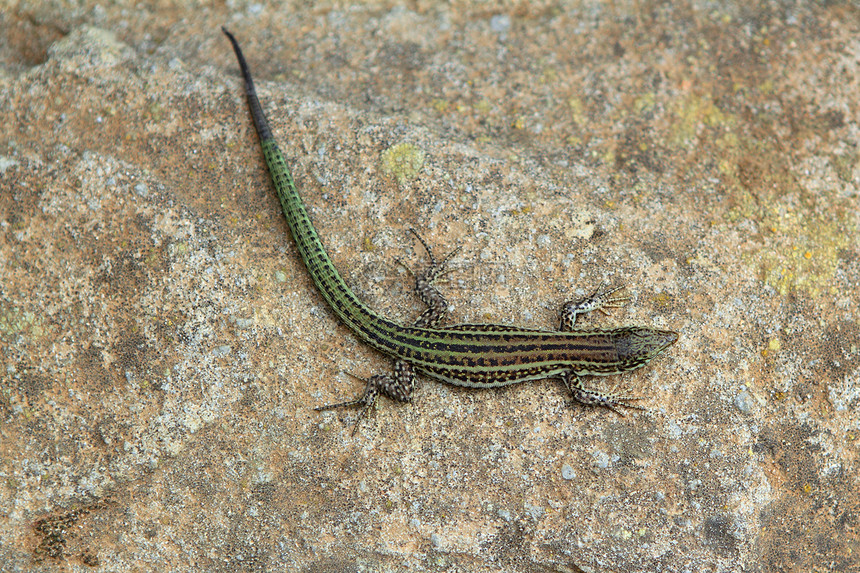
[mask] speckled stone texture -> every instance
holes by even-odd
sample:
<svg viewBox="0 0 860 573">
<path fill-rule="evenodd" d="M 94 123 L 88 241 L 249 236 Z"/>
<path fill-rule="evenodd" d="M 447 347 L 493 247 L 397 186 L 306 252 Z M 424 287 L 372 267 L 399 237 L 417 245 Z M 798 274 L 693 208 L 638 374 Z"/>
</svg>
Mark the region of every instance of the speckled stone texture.
<svg viewBox="0 0 860 573">
<path fill-rule="evenodd" d="M 860 570 L 860 247 L 860 9 L 856 3 L 735 2 L 414 2 L 176 3 L 6 2 L 0 10 L 0 571 L 101 571 L 850 572 Z M 553 329 L 562 303 L 599 285 L 626 284 L 633 301 L 610 317 L 590 316 L 583 324 L 638 324 L 679 331 L 679 342 L 645 369 L 593 383 L 641 394 L 648 412 L 615 413 L 572 405 L 560 382 L 549 380 L 489 391 L 466 390 L 422 380 L 411 405 L 382 400 L 351 436 L 355 411 L 314 412 L 312 407 L 357 395 L 362 385 L 345 373 L 366 377 L 391 367 L 334 320 L 299 260 L 266 174 L 223 23 L 237 35 L 256 76 L 261 99 L 318 229 L 340 271 L 361 298 L 396 321 L 411 322 L 422 309 L 400 260 L 416 268 L 425 255 L 407 230 L 413 226 L 442 254 L 459 245 L 444 292 L 451 305 L 450 322 L 499 322 Z"/>
</svg>

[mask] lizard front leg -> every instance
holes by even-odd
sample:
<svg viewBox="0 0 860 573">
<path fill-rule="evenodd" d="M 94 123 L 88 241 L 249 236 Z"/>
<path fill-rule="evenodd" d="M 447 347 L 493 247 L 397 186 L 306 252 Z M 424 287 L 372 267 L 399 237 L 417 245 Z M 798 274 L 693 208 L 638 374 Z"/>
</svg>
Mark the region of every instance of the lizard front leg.
<svg viewBox="0 0 860 573">
<path fill-rule="evenodd" d="M 604 309 L 618 308 L 622 307 L 626 302 L 630 300 L 630 297 L 625 295 L 617 296 L 612 295 L 625 287 L 623 285 L 607 291 L 601 292 L 602 282 L 591 295 L 579 301 L 567 301 L 562 307 L 559 331 L 572 331 L 577 329 L 575 323 L 578 315 L 588 313 L 596 310 L 608 316 L 609 312 Z"/>
<path fill-rule="evenodd" d="M 585 388 L 580 377 L 572 371 L 566 371 L 562 376 L 562 380 L 576 402 L 589 406 L 603 406 L 623 416 L 623 412 L 618 407 L 632 408 L 646 410 L 644 407 L 629 403 L 642 398 L 637 396 L 617 394 L 613 391 L 607 393 L 603 393 L 593 390 Z"/>
</svg>

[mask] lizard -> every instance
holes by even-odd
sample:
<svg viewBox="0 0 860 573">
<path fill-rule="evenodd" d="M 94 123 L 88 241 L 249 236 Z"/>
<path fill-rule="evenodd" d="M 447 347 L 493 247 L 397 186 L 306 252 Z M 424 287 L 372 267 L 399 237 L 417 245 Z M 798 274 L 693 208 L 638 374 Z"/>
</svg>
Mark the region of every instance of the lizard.
<svg viewBox="0 0 860 573">
<path fill-rule="evenodd" d="M 411 326 L 402 325 L 379 314 L 358 298 L 334 266 L 310 218 L 260 103 L 248 64 L 234 35 L 222 27 L 233 48 L 242 74 L 247 102 L 267 168 L 298 251 L 316 287 L 338 318 L 364 342 L 393 359 L 393 374 L 376 374 L 367 379 L 364 391 L 354 399 L 316 407 L 318 411 L 355 406 L 361 407 L 353 431 L 381 394 L 400 402 L 411 402 L 416 382 L 416 373 L 453 385 L 474 388 L 495 388 L 527 381 L 549 378 L 560 378 L 575 402 L 588 406 L 602 406 L 621 414 L 620 407 L 646 409 L 632 403 L 640 397 L 590 389 L 583 384 L 582 376 L 604 376 L 620 374 L 645 366 L 678 340 L 678 334 L 673 331 L 637 326 L 609 328 L 583 328 L 575 324 L 578 316 L 595 310 L 608 315 L 608 309 L 621 307 L 630 297 L 615 294 L 623 287 L 603 291 L 600 286 L 587 298 L 562 304 L 559 329 L 551 331 L 500 324 L 461 324 L 441 326 L 449 304 L 433 284 L 446 272 L 445 266 L 456 250 L 439 262 L 422 238 L 413 231 L 427 252 L 430 264 L 424 271 L 415 274 L 415 290 L 427 308 Z"/>
</svg>

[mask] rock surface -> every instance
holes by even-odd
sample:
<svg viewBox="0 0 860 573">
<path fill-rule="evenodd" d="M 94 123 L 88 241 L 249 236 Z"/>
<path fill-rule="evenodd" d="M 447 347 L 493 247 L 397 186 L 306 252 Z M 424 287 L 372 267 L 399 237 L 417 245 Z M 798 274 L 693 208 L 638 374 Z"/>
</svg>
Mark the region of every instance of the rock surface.
<svg viewBox="0 0 860 573">
<path fill-rule="evenodd" d="M 858 215 L 860 175 L 860 11 L 855 4 L 510 2 L 499 8 L 483 2 L 220 4 L 101 4 L 14 2 L 0 14 L 0 559 L 2 571 L 106 570 L 475 571 L 856 571 L 860 566 L 860 364 Z M 238 36 L 255 75 L 262 102 L 332 259 L 359 296 L 386 315 L 407 323 L 422 310 L 397 259 L 416 265 L 425 256 L 407 232 L 413 226 L 441 253 L 460 245 L 445 293 L 452 305 L 451 322 L 501 322 L 552 329 L 561 303 L 600 284 L 626 284 L 634 302 L 609 317 L 590 317 L 585 324 L 638 324 L 678 330 L 680 342 L 646 368 L 594 384 L 628 387 L 650 411 L 625 415 L 571 406 L 559 382 L 541 381 L 488 392 L 460 389 L 424 380 L 410 405 L 383 400 L 351 436 L 354 411 L 315 413 L 314 406 L 354 396 L 361 386 L 345 372 L 366 376 L 389 369 L 388 360 L 363 346 L 328 310 L 302 267 L 267 178 L 222 23 Z"/>
</svg>

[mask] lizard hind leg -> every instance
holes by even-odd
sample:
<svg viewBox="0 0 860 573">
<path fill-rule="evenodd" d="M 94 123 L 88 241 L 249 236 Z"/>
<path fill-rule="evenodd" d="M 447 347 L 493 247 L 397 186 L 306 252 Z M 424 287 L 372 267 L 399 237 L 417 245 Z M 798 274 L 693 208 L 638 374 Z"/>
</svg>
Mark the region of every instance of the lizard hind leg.
<svg viewBox="0 0 860 573">
<path fill-rule="evenodd" d="M 414 228 L 410 228 L 410 232 L 415 236 L 422 245 L 429 257 L 430 263 L 423 271 L 417 274 L 413 273 L 415 277 L 415 290 L 421 300 L 427 305 L 427 309 L 423 312 L 413 325 L 420 328 L 433 328 L 438 326 L 444 318 L 448 308 L 448 302 L 433 284 L 440 279 L 450 271 L 448 264 L 452 257 L 459 251 L 459 246 L 450 252 L 440 261 L 437 260 L 428 244 L 418 233 Z"/>
<path fill-rule="evenodd" d="M 362 407 L 354 423 L 352 434 L 355 435 L 359 423 L 371 407 L 375 405 L 380 392 L 380 379 L 385 375 L 377 375 L 365 380 L 349 373 L 346 373 L 355 378 L 365 381 L 366 385 L 363 393 L 356 398 L 351 400 L 319 406 L 313 409 L 317 411 L 323 411 L 356 406 Z"/>
<path fill-rule="evenodd" d="M 394 400 L 402 402 L 410 402 L 415 385 L 415 376 L 411 364 L 403 360 L 394 360 L 394 376 L 386 374 L 375 375 L 367 380 L 354 375 L 349 375 L 367 383 L 364 392 L 358 397 L 352 400 L 318 407 L 314 409 L 320 411 L 357 406 L 361 408 L 353 429 L 354 435 L 358 424 L 375 403 L 380 394 L 384 394 Z M 447 312 L 448 304 L 444 297 L 432 284 L 446 273 L 446 265 L 459 249 L 455 249 L 439 262 L 427 243 L 414 229 L 410 229 L 425 249 L 430 260 L 430 265 L 420 273 L 416 274 L 400 260 L 396 261 L 415 277 L 415 290 L 427 308 L 414 323 L 415 328 L 432 328 L 438 326 Z"/>
<path fill-rule="evenodd" d="M 354 423 L 352 434 L 354 435 L 357 430 L 358 424 L 375 404 L 380 394 L 384 394 L 392 399 L 403 402 L 410 402 L 415 384 L 415 378 L 410 364 L 401 360 L 396 360 L 394 366 L 394 376 L 383 374 L 374 375 L 367 379 L 362 378 L 347 372 L 351 377 L 366 382 L 365 391 L 355 399 L 337 403 L 323 405 L 315 408 L 316 412 L 355 406 L 362 407 Z"/>
</svg>

